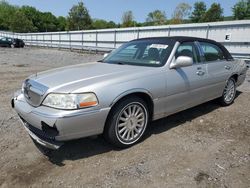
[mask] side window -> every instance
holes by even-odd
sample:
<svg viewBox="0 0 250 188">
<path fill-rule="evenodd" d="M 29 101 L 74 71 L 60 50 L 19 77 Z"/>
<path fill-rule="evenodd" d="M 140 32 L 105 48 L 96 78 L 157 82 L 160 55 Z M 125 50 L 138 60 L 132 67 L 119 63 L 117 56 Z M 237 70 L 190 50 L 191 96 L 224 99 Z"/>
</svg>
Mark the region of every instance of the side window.
<svg viewBox="0 0 250 188">
<path fill-rule="evenodd" d="M 208 62 L 220 60 L 226 59 L 225 58 L 221 49 L 216 45 L 209 43 L 204 42 L 200 42 L 200 44 L 202 48 L 204 55 L 205 62 L 206 61 Z"/>
<path fill-rule="evenodd" d="M 192 58 L 194 63 L 199 63 L 200 61 L 200 59 L 197 52 L 195 44 L 192 42 L 185 42 L 181 44 L 178 48 L 175 55 L 175 58 L 178 58 L 180 56 L 187 56 Z"/>
</svg>

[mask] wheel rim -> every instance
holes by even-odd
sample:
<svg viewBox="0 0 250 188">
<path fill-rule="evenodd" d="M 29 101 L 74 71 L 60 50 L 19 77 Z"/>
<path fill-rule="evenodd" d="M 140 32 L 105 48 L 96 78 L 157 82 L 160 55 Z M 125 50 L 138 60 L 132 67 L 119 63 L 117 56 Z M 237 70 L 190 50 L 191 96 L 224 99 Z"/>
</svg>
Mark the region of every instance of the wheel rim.
<svg viewBox="0 0 250 188">
<path fill-rule="evenodd" d="M 117 119 L 116 126 L 116 133 L 119 140 L 121 142 L 124 144 L 132 144 L 134 143 L 141 137 L 145 130 L 147 123 L 147 113 L 145 108 L 142 104 L 138 103 L 131 103 L 124 107 L 121 111 Z"/>
<path fill-rule="evenodd" d="M 233 80 L 231 78 L 227 83 L 227 84 L 224 91 L 224 98 L 225 102 L 229 103 L 234 99 L 235 93 L 235 84 Z"/>
</svg>

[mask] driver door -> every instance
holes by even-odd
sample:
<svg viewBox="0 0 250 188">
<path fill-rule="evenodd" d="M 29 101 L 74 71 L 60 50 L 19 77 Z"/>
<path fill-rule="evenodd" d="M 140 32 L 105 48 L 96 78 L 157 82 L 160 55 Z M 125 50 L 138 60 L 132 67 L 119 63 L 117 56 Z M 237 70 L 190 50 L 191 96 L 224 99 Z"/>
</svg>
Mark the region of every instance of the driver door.
<svg viewBox="0 0 250 188">
<path fill-rule="evenodd" d="M 203 95 L 205 95 L 206 91 L 204 86 L 206 85 L 206 80 L 208 77 L 206 67 L 201 61 L 197 46 L 196 46 L 195 42 L 183 42 L 178 48 L 175 54 L 174 62 L 179 56 L 187 56 L 193 58 L 193 65 L 185 67 L 176 68 L 174 69 L 170 69 L 167 71 L 166 78 L 167 82 L 166 87 L 166 92 L 167 96 L 165 106 L 166 111 L 167 115 L 183 110 L 201 103 L 203 102 Z"/>
</svg>

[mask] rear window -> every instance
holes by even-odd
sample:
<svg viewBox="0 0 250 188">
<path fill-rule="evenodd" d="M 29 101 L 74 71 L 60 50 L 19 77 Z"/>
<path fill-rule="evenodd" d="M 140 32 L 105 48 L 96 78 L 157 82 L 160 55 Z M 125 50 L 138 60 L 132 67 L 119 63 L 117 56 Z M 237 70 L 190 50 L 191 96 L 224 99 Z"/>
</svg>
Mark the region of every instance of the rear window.
<svg viewBox="0 0 250 188">
<path fill-rule="evenodd" d="M 216 45 L 214 44 L 204 42 L 200 42 L 200 44 L 202 48 L 204 54 L 204 58 L 206 62 L 221 60 L 225 59 L 225 57 L 222 50 Z"/>
</svg>

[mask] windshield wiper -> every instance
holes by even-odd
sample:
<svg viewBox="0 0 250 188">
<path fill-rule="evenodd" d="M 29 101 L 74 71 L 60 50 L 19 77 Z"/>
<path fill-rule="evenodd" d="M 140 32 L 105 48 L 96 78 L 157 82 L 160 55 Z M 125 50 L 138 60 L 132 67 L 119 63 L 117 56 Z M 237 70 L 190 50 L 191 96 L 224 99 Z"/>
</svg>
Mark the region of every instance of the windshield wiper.
<svg viewBox="0 0 250 188">
<path fill-rule="evenodd" d="M 108 61 L 98 60 L 100 61 L 96 61 L 99 62 L 111 64 L 125 65 L 127 64 L 127 63 L 119 61 L 110 61 L 112 62 Z"/>
<path fill-rule="evenodd" d="M 126 64 L 122 62 L 118 62 L 114 64 L 124 65 Z"/>
</svg>

